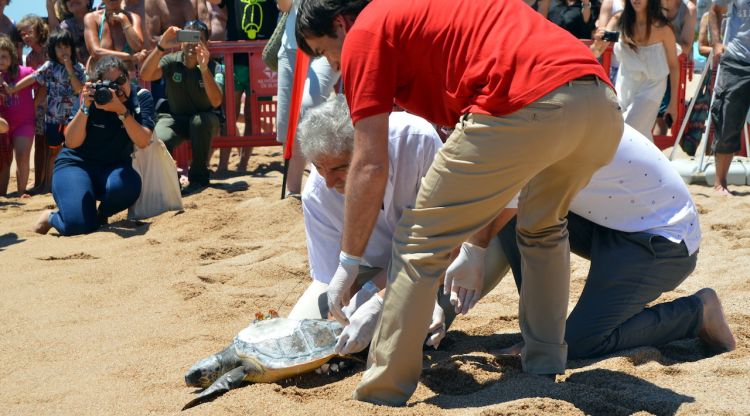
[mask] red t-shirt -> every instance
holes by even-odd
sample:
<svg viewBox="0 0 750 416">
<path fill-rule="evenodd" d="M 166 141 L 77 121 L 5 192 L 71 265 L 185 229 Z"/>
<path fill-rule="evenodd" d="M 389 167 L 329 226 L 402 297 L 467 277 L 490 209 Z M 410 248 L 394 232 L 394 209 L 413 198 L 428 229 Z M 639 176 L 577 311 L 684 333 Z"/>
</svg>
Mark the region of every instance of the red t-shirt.
<svg viewBox="0 0 750 416">
<path fill-rule="evenodd" d="M 570 80 L 593 74 L 609 83 L 608 76 L 587 47 L 563 29 L 550 22 L 519 0 L 373 0 L 360 14 L 346 36 L 342 52 L 342 75 L 353 123 L 372 115 L 390 112 L 394 101 L 407 110 L 439 125 L 453 125 L 463 113 L 478 113 L 499 116 L 519 110 Z"/>
</svg>

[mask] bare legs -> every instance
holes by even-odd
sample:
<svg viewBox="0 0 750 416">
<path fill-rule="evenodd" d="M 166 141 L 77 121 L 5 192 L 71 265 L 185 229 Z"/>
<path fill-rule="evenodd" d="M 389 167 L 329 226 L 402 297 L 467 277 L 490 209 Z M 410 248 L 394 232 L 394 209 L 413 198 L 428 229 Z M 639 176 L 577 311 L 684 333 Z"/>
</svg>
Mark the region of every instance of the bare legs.
<svg viewBox="0 0 750 416">
<path fill-rule="evenodd" d="M 727 154 L 725 153 L 715 153 L 716 172 L 716 176 L 714 184 L 714 189 L 717 194 L 725 196 L 733 196 L 732 192 L 728 190 L 727 178 L 730 165 L 733 157 L 732 153 Z"/>
<path fill-rule="evenodd" d="M 736 343 L 732 333 L 726 321 L 719 298 L 714 290 L 709 288 L 704 288 L 695 293 L 703 303 L 703 321 L 698 336 L 708 345 L 710 350 L 715 353 L 727 352 L 735 349 Z"/>
<path fill-rule="evenodd" d="M 250 108 L 250 96 L 246 94 L 240 94 L 235 96 L 235 117 L 239 117 L 241 97 L 245 95 L 244 106 L 244 118 L 243 116 L 244 126 L 242 135 L 247 136 L 251 134 L 251 117 L 249 117 L 247 113 Z M 239 148 L 240 156 L 240 160 L 238 164 L 237 172 L 246 172 L 249 159 L 252 154 L 253 147 L 244 147 Z M 219 159 L 218 172 L 224 172 L 228 171 L 228 164 L 231 153 L 231 148 L 221 148 L 219 151 Z"/>
<path fill-rule="evenodd" d="M 17 188 L 19 197 L 29 197 L 26 191 L 30 170 L 30 159 L 31 149 L 33 142 L 33 137 L 15 137 L 13 140 L 13 144 L 16 161 L 17 171 L 16 170 Z"/>
<path fill-rule="evenodd" d="M 51 228 L 51 224 L 49 221 L 49 217 L 52 212 L 51 210 L 44 210 L 40 215 L 38 219 L 33 228 L 33 231 L 37 233 L 42 235 L 46 234 Z"/>
</svg>

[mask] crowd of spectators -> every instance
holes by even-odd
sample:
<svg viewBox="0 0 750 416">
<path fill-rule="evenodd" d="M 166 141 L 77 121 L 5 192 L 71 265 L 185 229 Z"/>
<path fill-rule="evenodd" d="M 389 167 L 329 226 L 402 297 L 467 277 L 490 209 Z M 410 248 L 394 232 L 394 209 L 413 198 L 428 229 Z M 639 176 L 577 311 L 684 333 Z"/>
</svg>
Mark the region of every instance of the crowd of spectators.
<svg viewBox="0 0 750 416">
<path fill-rule="evenodd" d="M 223 114 L 223 67 L 220 60 L 209 59 L 207 40 L 262 40 L 268 38 L 276 26 L 278 11 L 275 2 L 251 3 L 241 0 L 100 0 L 46 0 L 46 16 L 30 14 L 15 22 L 3 13 L 10 0 L 0 0 L 0 196 L 7 195 L 12 162 L 15 157 L 16 192 L 10 195 L 24 198 L 52 191 L 58 211 L 45 213 L 36 225 L 35 230 L 42 234 L 54 226 L 62 236 L 93 231 L 107 221 L 107 217 L 125 209 L 138 198 L 140 185 L 127 165 L 134 148 L 147 146 L 153 137 L 166 143 L 170 151 L 182 140 L 191 140 L 193 160 L 188 175 L 188 192 L 209 185 L 208 163 L 212 138 L 218 134 Z M 236 109 L 239 114 L 243 95 L 247 104 L 251 95 L 247 55 L 237 53 L 235 60 Z M 202 33 L 199 43 L 181 43 L 172 38 L 180 28 Z M 102 104 L 94 99 L 94 94 L 105 81 L 114 100 Z M 32 147 L 34 151 L 34 186 L 28 189 Z M 240 169 L 245 170 L 251 149 L 243 149 Z M 105 143 L 103 132 L 116 135 L 117 140 Z M 250 131 L 250 119 L 245 117 L 245 134 Z M 224 169 L 228 158 L 227 152 L 222 159 Z"/>
</svg>

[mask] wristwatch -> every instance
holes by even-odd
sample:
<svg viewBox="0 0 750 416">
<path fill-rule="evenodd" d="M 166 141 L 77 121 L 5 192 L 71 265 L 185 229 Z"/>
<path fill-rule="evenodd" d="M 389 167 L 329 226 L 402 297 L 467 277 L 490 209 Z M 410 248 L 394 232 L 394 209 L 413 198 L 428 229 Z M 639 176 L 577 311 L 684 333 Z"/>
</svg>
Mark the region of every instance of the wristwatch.
<svg viewBox="0 0 750 416">
<path fill-rule="evenodd" d="M 119 117 L 120 121 L 124 122 L 126 118 L 129 114 L 129 112 L 126 108 L 126 111 L 124 113 L 120 114 L 118 114 L 118 119 Z"/>
</svg>

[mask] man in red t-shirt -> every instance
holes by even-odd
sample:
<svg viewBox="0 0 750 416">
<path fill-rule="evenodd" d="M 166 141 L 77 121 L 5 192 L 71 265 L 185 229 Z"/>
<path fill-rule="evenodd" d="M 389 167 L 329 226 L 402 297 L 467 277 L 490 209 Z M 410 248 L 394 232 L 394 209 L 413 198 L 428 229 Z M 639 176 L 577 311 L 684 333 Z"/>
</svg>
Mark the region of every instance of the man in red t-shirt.
<svg viewBox="0 0 750 416">
<path fill-rule="evenodd" d="M 382 202 L 388 175 L 388 115 L 394 103 L 436 124 L 456 126 L 424 178 L 413 210 L 405 210 L 394 234 L 393 256 L 383 314 L 371 346 L 368 368 L 354 394 L 357 399 L 381 404 L 404 405 L 416 387 L 421 369 L 421 345 L 427 333 L 433 302 L 452 251 L 466 240 L 497 231 L 498 214 L 520 190 L 517 232 L 524 278 L 518 315 L 524 339 L 523 366 L 528 373 L 548 375 L 564 372 L 567 353 L 564 337 L 569 285 L 569 248 L 565 218 L 571 201 L 597 169 L 611 161 L 624 128 L 614 92 L 603 69 L 582 43 L 519 1 L 433 0 L 303 0 L 297 13 L 296 32 L 299 47 L 309 55 L 326 57 L 334 69 L 340 69 L 355 129 L 355 145 L 346 185 L 346 205 L 339 267 L 329 287 L 328 302 L 333 316 L 345 323 L 341 310 Z M 482 283 L 456 276 L 450 289 L 458 310 L 467 311 Z"/>
</svg>

